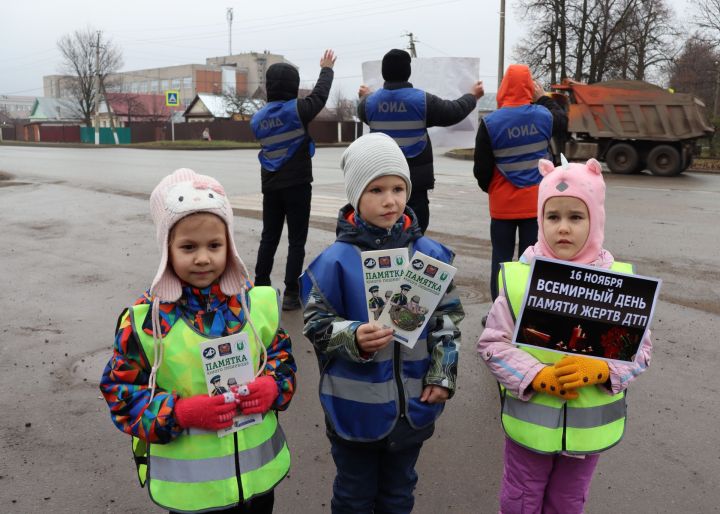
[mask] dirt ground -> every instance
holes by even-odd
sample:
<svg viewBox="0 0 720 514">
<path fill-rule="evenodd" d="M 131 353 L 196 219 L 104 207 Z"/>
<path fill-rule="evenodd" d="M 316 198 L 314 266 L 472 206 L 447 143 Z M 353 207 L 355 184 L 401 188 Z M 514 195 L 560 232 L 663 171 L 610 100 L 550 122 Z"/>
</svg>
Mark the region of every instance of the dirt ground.
<svg viewBox="0 0 720 514">
<path fill-rule="evenodd" d="M 113 426 L 97 383 L 110 354 L 117 315 L 145 289 L 155 272 L 158 257 L 145 194 L 124 186 L 120 176 L 113 187 L 97 187 L 80 180 L 62 180 L 13 171 L 0 182 L 0 218 L 3 228 L 0 262 L 2 267 L 0 366 L 0 512 L 18 514 L 41 512 L 74 513 L 130 513 L 163 512 L 152 504 L 135 479 L 128 438 Z M 720 211 L 720 177 L 704 176 L 673 183 L 654 181 L 650 189 L 629 178 L 608 177 L 608 211 L 613 213 L 606 239 L 611 240 L 619 258 L 634 261 L 641 274 L 663 278 L 661 297 L 653 322 L 654 353 L 652 366 L 629 391 L 629 423 L 624 441 L 601 458 L 587 507 L 588 514 L 635 513 L 720 513 L 720 429 L 716 419 L 720 406 L 717 370 L 720 354 L 717 339 L 720 304 L 720 246 L 717 227 Z M 453 212 L 487 212 L 472 196 L 457 197 L 450 176 L 446 187 L 439 183 L 434 195 L 432 235 L 455 249 L 459 271 L 457 281 L 468 317 L 461 326 L 463 334 L 458 392 L 439 421 L 435 435 L 426 445 L 419 460 L 416 513 L 497 513 L 497 493 L 502 470 L 502 441 L 496 385 L 473 349 L 488 305 L 489 244 L 484 218 L 471 228 L 459 226 Z M 333 469 L 317 396 L 318 369 L 310 343 L 302 337 L 300 312 L 283 313 L 282 325 L 290 332 L 298 365 L 298 391 L 289 410 L 280 416 L 294 457 L 290 476 L 277 487 L 276 513 L 328 513 Z M 235 237 L 248 268 L 253 269 L 261 227 L 256 211 L 237 209 Z M 308 242 L 308 261 L 334 239 L 334 223 L 328 218 L 314 218 Z M 336 180 L 318 181 L 315 194 L 337 193 Z M 273 278 L 280 287 L 285 250 L 282 241 Z"/>
</svg>

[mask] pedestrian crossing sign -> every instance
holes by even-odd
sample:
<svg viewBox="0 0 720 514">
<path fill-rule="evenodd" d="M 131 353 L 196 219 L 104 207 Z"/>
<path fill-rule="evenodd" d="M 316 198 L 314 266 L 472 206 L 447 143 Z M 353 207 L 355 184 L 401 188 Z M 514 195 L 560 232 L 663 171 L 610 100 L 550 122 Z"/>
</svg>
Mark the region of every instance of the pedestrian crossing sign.
<svg viewBox="0 0 720 514">
<path fill-rule="evenodd" d="M 175 107 L 179 106 L 179 91 L 175 90 L 169 90 L 165 92 L 166 100 L 166 106 L 170 106 Z"/>
</svg>

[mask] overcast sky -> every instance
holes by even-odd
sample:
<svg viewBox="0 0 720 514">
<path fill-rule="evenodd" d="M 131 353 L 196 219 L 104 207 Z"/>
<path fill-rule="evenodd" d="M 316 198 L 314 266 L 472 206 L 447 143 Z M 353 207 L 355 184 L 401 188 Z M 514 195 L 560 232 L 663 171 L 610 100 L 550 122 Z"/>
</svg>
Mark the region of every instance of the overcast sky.
<svg viewBox="0 0 720 514">
<path fill-rule="evenodd" d="M 42 76 L 59 73 L 60 58 L 56 43 L 61 36 L 88 26 L 101 31 L 122 49 L 125 71 L 191 63 L 204 64 L 206 57 L 226 55 L 228 51 L 227 7 L 233 7 L 232 53 L 267 50 L 284 56 L 299 67 L 304 87 L 311 86 L 319 71 L 319 59 L 325 47 L 334 49 L 337 55 L 335 87 L 339 87 L 346 96 L 354 95 L 361 80 L 361 62 L 380 59 L 389 48 L 406 48 L 409 39 L 402 34 L 412 32 L 419 41 L 416 45 L 418 57 L 476 57 L 480 59 L 480 76 L 489 91 L 496 91 L 500 0 L 368 0 L 360 2 L 345 0 L 270 0 L 251 2 L 179 0 L 125 0 L 121 2 L 66 0 L 2 0 L 0 11 L 0 95 L 42 96 Z M 506 64 L 512 62 L 512 47 L 533 28 L 518 17 L 514 0 L 506 0 Z M 681 18 L 689 11 L 690 0 L 667 0 Z"/>
</svg>

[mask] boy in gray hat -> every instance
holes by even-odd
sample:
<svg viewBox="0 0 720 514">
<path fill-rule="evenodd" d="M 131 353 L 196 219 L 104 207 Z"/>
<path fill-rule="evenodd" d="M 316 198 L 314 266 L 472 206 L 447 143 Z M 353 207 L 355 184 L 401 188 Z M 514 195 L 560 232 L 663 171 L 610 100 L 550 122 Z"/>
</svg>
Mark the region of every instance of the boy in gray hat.
<svg viewBox="0 0 720 514">
<path fill-rule="evenodd" d="M 348 147 L 341 160 L 349 203 L 339 212 L 336 241 L 316 258 L 301 277 L 301 299 L 304 304 L 305 334 L 314 346 L 321 370 L 320 399 L 325 415 L 326 427 L 337 472 L 333 487 L 332 513 L 379 512 L 410 513 L 414 504 L 413 491 L 417 481 L 415 465 L 424 441 L 432 435 L 435 421 L 455 389 L 460 332 L 455 328 L 465 314 L 452 284 L 436 309 L 416 345 L 411 349 L 394 341 L 393 330 L 368 321 L 360 251 L 407 247 L 410 254 L 417 250 L 450 264 L 455 254 L 440 243 L 423 236 L 414 213 L 405 207 L 412 188 L 407 161 L 397 144 L 386 134 L 376 133 L 361 137 Z"/>
</svg>

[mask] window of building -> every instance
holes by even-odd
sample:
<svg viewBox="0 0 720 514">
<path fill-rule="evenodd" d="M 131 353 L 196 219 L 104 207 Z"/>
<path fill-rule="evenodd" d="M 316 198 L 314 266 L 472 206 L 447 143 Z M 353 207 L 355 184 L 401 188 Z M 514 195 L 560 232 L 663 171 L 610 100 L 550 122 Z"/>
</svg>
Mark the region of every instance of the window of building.
<svg viewBox="0 0 720 514">
<path fill-rule="evenodd" d="M 157 80 L 152 80 L 150 83 L 150 91 L 151 93 L 155 93 L 159 92 L 159 81 Z"/>
<path fill-rule="evenodd" d="M 172 79 L 172 89 L 176 90 L 180 88 L 181 82 L 182 81 L 178 78 L 174 79 Z"/>
<path fill-rule="evenodd" d="M 192 86 L 192 78 L 190 77 L 184 77 L 182 80 L 183 88 L 190 89 Z"/>
</svg>

